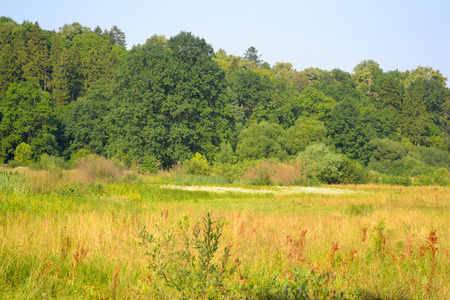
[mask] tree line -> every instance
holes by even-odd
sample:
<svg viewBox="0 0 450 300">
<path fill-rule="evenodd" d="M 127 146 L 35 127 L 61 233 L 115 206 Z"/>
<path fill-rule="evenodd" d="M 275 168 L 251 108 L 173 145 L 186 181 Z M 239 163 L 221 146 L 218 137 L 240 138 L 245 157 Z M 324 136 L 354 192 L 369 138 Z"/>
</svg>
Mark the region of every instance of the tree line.
<svg viewBox="0 0 450 300">
<path fill-rule="evenodd" d="M 20 25 L 8 17 L 0 17 L 0 162 L 14 161 L 14 153 L 20 144 L 29 145 L 34 161 L 44 154 L 69 158 L 78 151 L 87 151 L 116 159 L 130 166 L 152 158 L 164 168 L 170 168 L 179 162 L 189 159 L 196 153 L 201 153 L 211 162 L 218 161 L 229 153 L 229 162 L 273 158 L 284 160 L 297 156 L 311 144 L 323 143 L 334 153 L 342 154 L 351 160 L 376 171 L 402 174 L 418 165 L 449 167 L 450 91 L 446 86 L 446 79 L 439 71 L 429 67 L 421 67 L 408 71 L 383 71 L 374 60 L 363 61 L 349 73 L 339 69 L 329 71 L 313 68 L 297 71 L 291 63 L 279 62 L 272 66 L 262 60 L 255 47 L 249 47 L 243 56 L 229 55 L 222 49 L 215 51 L 205 40 L 190 33 L 182 32 L 168 39 L 154 35 L 143 44 L 126 51 L 125 34 L 115 25 L 109 30 L 87 28 L 78 23 L 66 24 L 57 31 L 42 30 L 38 23 L 24 22 Z"/>
</svg>

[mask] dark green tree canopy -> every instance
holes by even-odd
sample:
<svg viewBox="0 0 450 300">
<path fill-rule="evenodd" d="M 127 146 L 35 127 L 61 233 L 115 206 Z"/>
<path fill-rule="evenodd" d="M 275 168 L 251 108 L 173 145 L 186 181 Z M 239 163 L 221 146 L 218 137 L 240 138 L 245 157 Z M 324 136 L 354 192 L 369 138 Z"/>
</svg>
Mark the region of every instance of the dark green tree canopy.
<svg viewBox="0 0 450 300">
<path fill-rule="evenodd" d="M 212 47 L 199 38 L 183 32 L 167 41 L 167 46 L 156 39 L 151 39 L 144 45 L 132 49 L 117 74 L 114 96 L 110 103 L 112 131 L 108 146 L 108 154 L 112 156 L 127 157 L 134 159 L 151 154 L 161 161 L 163 167 L 168 167 L 178 160 L 185 160 L 195 152 L 203 153 L 210 159 L 214 156 L 225 137 L 231 116 L 226 107 L 225 74 L 211 58 L 213 52 Z"/>
<path fill-rule="evenodd" d="M 25 81 L 11 84 L 6 94 L 0 100 L 0 161 L 11 160 L 16 147 L 21 143 L 25 143 L 31 146 L 32 153 L 37 157 L 42 153 L 57 154 L 59 149 L 57 143 L 55 135 L 56 128 L 54 119 L 53 108 L 53 104 L 48 93 L 41 90 L 38 84 L 34 81 Z"/>
<path fill-rule="evenodd" d="M 241 160 L 248 160 L 266 158 L 276 158 L 283 159 L 287 157 L 285 133 L 283 129 L 279 125 L 266 122 L 262 122 L 260 123 L 251 125 L 240 133 L 236 151 L 237 157 Z"/>
<path fill-rule="evenodd" d="M 0 17 L 0 132 L 1 160 L 13 160 L 17 146 L 22 144 L 33 153 L 32 159 L 43 153 L 69 156 L 73 151 L 84 150 L 117 158 L 126 163 L 139 162 L 168 168 L 198 152 L 206 157 L 208 161 L 235 162 L 234 149 L 241 160 L 268 157 L 286 158 L 306 149 L 313 142 L 325 143 L 328 147 L 379 172 L 409 176 L 425 173 L 441 165 L 430 162 L 430 157 L 445 159 L 438 150 L 447 153 L 450 147 L 450 91 L 446 84 L 447 78 L 437 70 L 421 66 L 409 71 L 383 71 L 378 63 L 369 59 L 358 63 L 351 74 L 339 69 L 328 71 L 311 67 L 298 72 L 290 62 L 263 63 L 255 47 L 249 47 L 242 57 L 226 53 L 222 48 L 216 54 L 210 44 L 189 32 L 181 32 L 169 39 L 154 35 L 144 45 L 126 49 L 125 35 L 116 25 L 105 31 L 98 26 L 93 31 L 77 22 L 64 24 L 59 31 L 43 30 L 37 22 L 24 21 L 20 24 L 7 17 Z M 390 159 L 399 144 L 408 148 L 408 154 L 396 159 Z M 339 155 L 346 167 L 363 166 Z"/>
</svg>

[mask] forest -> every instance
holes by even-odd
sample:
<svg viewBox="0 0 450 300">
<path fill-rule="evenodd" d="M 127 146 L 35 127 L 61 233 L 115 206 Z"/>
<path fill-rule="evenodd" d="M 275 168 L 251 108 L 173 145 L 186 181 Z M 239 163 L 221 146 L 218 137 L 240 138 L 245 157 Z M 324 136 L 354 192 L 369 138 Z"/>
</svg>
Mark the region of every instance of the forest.
<svg viewBox="0 0 450 300">
<path fill-rule="evenodd" d="M 78 23 L 65 24 L 56 31 L 43 30 L 38 24 L 26 21 L 20 24 L 8 17 L 0 17 L 0 162 L 12 166 L 38 166 L 41 161 L 50 159 L 63 164 L 71 159 L 89 154 L 104 156 L 126 167 L 148 172 L 181 168 L 191 174 L 219 176 L 231 184 L 251 166 L 257 170 L 254 181 L 265 184 L 277 183 L 268 172 L 281 166 L 301 164 L 302 176 L 287 183 L 363 183 L 372 182 L 406 184 L 449 184 L 450 156 L 450 91 L 446 84 L 447 78 L 438 70 L 428 66 L 421 66 L 409 71 L 383 71 L 377 62 L 368 59 L 355 66 L 352 74 L 336 68 L 330 71 L 311 67 L 298 72 L 290 62 L 267 63 L 253 46 L 240 56 L 229 54 L 223 49 L 215 50 L 203 39 L 187 32 L 168 38 L 154 35 L 143 44 L 126 49 L 125 33 L 115 26 L 108 30 L 97 27 L 93 30 Z"/>
<path fill-rule="evenodd" d="M 64 24 L 56 31 L 42 29 L 36 21 L 19 23 L 7 17 L 0 17 L 0 299 L 335 299 L 450 299 L 450 173 L 450 91 L 443 73 L 426 65 L 407 71 L 383 71 L 375 60 L 363 60 L 349 73 L 339 69 L 329 71 L 311 67 L 299 72 L 290 62 L 267 63 L 252 45 L 240 56 L 213 49 L 207 41 L 186 31 L 169 38 L 156 35 L 127 51 L 125 34 L 119 27 L 90 29 L 78 23 Z"/>
</svg>

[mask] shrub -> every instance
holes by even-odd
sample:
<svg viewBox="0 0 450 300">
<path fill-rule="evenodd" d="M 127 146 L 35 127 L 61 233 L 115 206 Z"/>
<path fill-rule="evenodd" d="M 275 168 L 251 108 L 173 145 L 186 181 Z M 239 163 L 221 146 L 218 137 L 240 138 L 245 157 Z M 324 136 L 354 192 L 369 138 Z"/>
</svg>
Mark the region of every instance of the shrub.
<svg viewBox="0 0 450 300">
<path fill-rule="evenodd" d="M 419 176 L 419 175 L 431 172 L 431 168 L 426 166 L 426 164 L 422 161 L 414 158 L 410 156 L 407 156 L 403 161 L 403 172 L 399 174 L 408 176 L 413 177 Z"/>
<path fill-rule="evenodd" d="M 65 160 L 63 158 L 49 155 L 47 154 L 43 154 L 40 158 L 39 163 L 39 167 L 42 169 L 52 171 L 56 171 L 61 169 L 65 169 L 67 168 L 67 164 Z"/>
<path fill-rule="evenodd" d="M 253 160 L 265 158 L 272 158 L 285 159 L 287 156 L 286 145 L 286 141 L 285 137 L 286 133 L 279 125 L 266 122 L 262 122 L 258 124 L 252 124 L 246 129 L 242 130 L 238 138 L 238 142 L 236 150 L 236 154 L 240 160 Z"/>
<path fill-rule="evenodd" d="M 445 168 L 450 169 L 450 153 L 448 152 L 431 147 L 417 147 L 412 151 L 411 155 L 415 158 L 422 161 L 428 165 L 434 167 L 441 167 Z"/>
<path fill-rule="evenodd" d="M 306 165 L 306 172 L 307 176 L 311 178 L 315 178 L 323 182 L 328 183 L 339 183 L 343 180 L 344 176 L 343 170 L 344 162 L 344 156 L 340 154 L 335 154 L 327 147 L 322 143 L 316 143 L 318 144 L 313 144 L 307 147 L 305 151 L 300 153 L 299 157 Z"/>
<path fill-rule="evenodd" d="M 26 165 L 22 162 L 14 160 L 10 160 L 9 162 L 8 160 L 8 167 L 13 169 L 14 168 L 20 167 Z"/>
<path fill-rule="evenodd" d="M 185 216 L 176 226 L 167 229 L 158 227 L 161 236 L 157 237 L 146 231 L 145 226 L 139 233 L 141 244 L 149 248 L 147 253 L 150 257 L 149 266 L 154 271 L 162 278 L 167 286 L 177 290 L 182 299 L 215 299 L 228 293 L 224 281 L 232 276 L 236 270 L 236 264 L 229 263 L 230 253 L 230 246 L 225 246 L 222 253 L 218 253 L 220 241 L 225 224 L 221 219 L 214 220 L 209 212 L 204 215 L 202 225 L 198 222 L 191 227 L 189 216 Z"/>
<path fill-rule="evenodd" d="M 89 150 L 85 149 L 79 149 L 77 152 L 73 153 L 72 154 L 69 163 L 70 166 L 73 167 L 77 165 L 79 160 L 84 157 L 88 156 L 90 154 Z"/>
<path fill-rule="evenodd" d="M 396 185 L 410 186 L 412 183 L 411 179 L 409 177 L 405 176 L 390 175 L 386 175 L 382 174 L 380 178 L 380 179 L 379 183 L 383 184 Z"/>
<path fill-rule="evenodd" d="M 77 165 L 77 169 L 85 173 L 91 183 L 92 182 L 103 179 L 112 181 L 120 179 L 124 174 L 123 169 L 121 169 L 117 166 L 111 161 L 103 157 L 91 154 L 87 156 L 80 159 Z"/>
<path fill-rule="evenodd" d="M 220 150 L 217 156 L 217 162 L 222 163 L 230 163 L 232 164 L 236 162 L 237 158 L 234 154 L 233 150 L 230 144 L 228 143 L 222 143 L 220 146 Z"/>
<path fill-rule="evenodd" d="M 447 186 L 450 185 L 449 171 L 445 168 L 440 168 L 436 170 L 435 170 L 432 175 L 433 179 L 434 182 L 438 184 L 443 186 Z"/>
<path fill-rule="evenodd" d="M 27 144 L 22 142 L 22 143 L 18 145 L 14 153 L 14 160 L 20 162 L 25 163 L 23 164 L 28 164 L 32 162 L 32 153 L 31 146 Z"/>
<path fill-rule="evenodd" d="M 188 174 L 202 175 L 206 175 L 210 173 L 209 167 L 209 163 L 206 158 L 206 157 L 201 154 L 197 152 L 190 160 L 184 162 L 182 168 L 183 171 Z"/>
<path fill-rule="evenodd" d="M 272 185 L 270 184 L 289 186 L 287 185 L 297 184 L 305 182 L 305 178 L 303 170 L 303 163 L 298 159 L 290 162 L 279 162 L 275 160 L 263 160 L 258 162 L 253 166 L 250 167 L 243 173 L 242 180 L 254 185 Z"/>
<path fill-rule="evenodd" d="M 388 161 L 392 162 L 392 161 L 400 159 L 405 156 L 408 152 L 407 148 L 401 143 L 392 141 L 388 139 L 375 139 L 367 143 L 372 152 L 372 157 L 378 161 Z"/>
<path fill-rule="evenodd" d="M 139 166 L 139 172 L 144 173 L 146 172 L 155 173 L 159 170 L 159 163 L 157 159 L 153 156 L 144 156 L 142 159 L 141 163 Z"/>
<path fill-rule="evenodd" d="M 362 184 L 370 182 L 372 180 L 371 175 L 368 170 L 364 166 L 357 162 L 355 162 L 344 156 L 344 160 L 342 166 L 342 183 L 355 183 Z"/>
<path fill-rule="evenodd" d="M 319 142 L 326 142 L 326 137 L 327 131 L 325 126 L 322 122 L 305 117 L 301 116 L 296 120 L 295 125 L 289 128 L 286 132 L 286 146 L 289 153 L 293 155 L 297 155 L 299 151 L 304 151 L 310 143 Z"/>
</svg>

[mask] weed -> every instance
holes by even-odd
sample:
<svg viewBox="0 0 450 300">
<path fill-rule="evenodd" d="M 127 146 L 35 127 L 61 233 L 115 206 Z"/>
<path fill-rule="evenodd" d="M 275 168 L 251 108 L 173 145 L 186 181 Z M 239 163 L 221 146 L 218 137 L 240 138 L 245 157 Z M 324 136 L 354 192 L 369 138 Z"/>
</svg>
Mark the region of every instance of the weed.
<svg viewBox="0 0 450 300">
<path fill-rule="evenodd" d="M 218 255 L 219 243 L 225 223 L 221 219 L 213 220 L 210 212 L 203 216 L 202 226 L 198 222 L 192 226 L 190 224 L 188 215 L 179 221 L 176 227 L 172 227 L 167 230 L 158 226 L 160 237 L 155 236 L 147 231 L 145 227 L 138 233 L 143 245 L 147 245 L 151 251 L 146 253 L 150 256 L 150 268 L 163 278 L 166 285 L 177 290 L 182 299 L 195 298 L 215 298 L 219 295 L 223 295 L 228 290 L 224 281 L 236 272 L 236 266 L 229 263 L 231 245 L 225 246 L 222 255 Z"/>
<path fill-rule="evenodd" d="M 348 210 L 349 215 L 356 216 L 362 216 L 367 215 L 373 212 L 374 211 L 374 207 L 372 205 L 368 204 L 361 204 L 357 205 L 351 205 Z"/>
<path fill-rule="evenodd" d="M 385 244 L 386 246 L 386 237 L 384 233 L 384 232 L 386 225 L 384 220 L 381 220 L 378 224 L 372 231 L 372 240 L 374 248 L 374 252 L 382 255 L 385 253 L 386 249 Z"/>
</svg>

